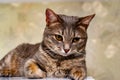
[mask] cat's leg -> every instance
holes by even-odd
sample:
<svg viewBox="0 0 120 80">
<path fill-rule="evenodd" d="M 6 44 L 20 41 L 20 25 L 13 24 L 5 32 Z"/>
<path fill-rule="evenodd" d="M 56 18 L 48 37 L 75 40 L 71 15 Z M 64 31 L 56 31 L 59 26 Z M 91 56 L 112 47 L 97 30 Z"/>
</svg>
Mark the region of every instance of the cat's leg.
<svg viewBox="0 0 120 80">
<path fill-rule="evenodd" d="M 8 64 L 4 61 L 1 62 L 0 60 L 0 77 L 8 77 L 15 76 L 13 77 L 18 76 L 20 76 L 19 72 L 17 68 L 18 67 L 14 67 L 15 64 L 11 64 L 11 63 Z"/>
<path fill-rule="evenodd" d="M 30 78 L 45 78 L 46 76 L 46 72 L 45 72 L 39 68 L 39 67 L 34 59 L 30 59 L 25 63 L 24 67 L 24 71 L 25 77 Z"/>
<path fill-rule="evenodd" d="M 0 77 L 9 77 L 16 76 L 17 75 L 17 71 L 15 69 L 3 68 L 4 69 L 0 69 Z"/>
<path fill-rule="evenodd" d="M 4 65 L 5 67 L 5 63 L 0 63 L 0 77 L 8 77 L 9 76 L 11 71 L 10 70 L 7 66 L 5 69 Z"/>
<path fill-rule="evenodd" d="M 86 69 L 81 67 L 75 67 L 71 70 L 70 74 L 70 78 L 73 80 L 84 80 L 86 77 L 87 76 Z"/>
<path fill-rule="evenodd" d="M 16 59 L 18 59 L 16 55 L 12 55 L 12 53 L 11 53 L 7 55 L 1 60 L 0 61 L 0 76 L 3 77 L 17 76 L 20 76 L 18 69 L 17 64 L 19 64 Z"/>
</svg>

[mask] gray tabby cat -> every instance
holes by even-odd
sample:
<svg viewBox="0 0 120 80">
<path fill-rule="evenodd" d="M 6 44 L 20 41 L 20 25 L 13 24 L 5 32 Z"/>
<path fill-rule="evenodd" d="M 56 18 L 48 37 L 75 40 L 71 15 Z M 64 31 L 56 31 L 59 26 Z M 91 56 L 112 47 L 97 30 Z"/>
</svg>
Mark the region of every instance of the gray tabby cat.
<svg viewBox="0 0 120 80">
<path fill-rule="evenodd" d="M 51 77 L 64 78 L 66 77 L 75 80 L 84 80 L 87 75 L 86 65 L 85 61 L 85 57 L 86 53 L 85 50 L 87 39 L 87 29 L 90 22 L 93 18 L 95 15 L 95 14 L 84 17 L 68 16 L 54 13 L 51 9 L 46 9 L 46 24 L 47 24 L 43 35 L 43 39 L 41 43 L 38 43 L 34 45 L 30 44 L 23 44 L 18 46 L 7 54 L 0 62 L 0 76 L 5 76 L 3 77 L 9 76 L 13 77 L 14 76 L 19 76 L 30 78 L 42 78 Z"/>
</svg>

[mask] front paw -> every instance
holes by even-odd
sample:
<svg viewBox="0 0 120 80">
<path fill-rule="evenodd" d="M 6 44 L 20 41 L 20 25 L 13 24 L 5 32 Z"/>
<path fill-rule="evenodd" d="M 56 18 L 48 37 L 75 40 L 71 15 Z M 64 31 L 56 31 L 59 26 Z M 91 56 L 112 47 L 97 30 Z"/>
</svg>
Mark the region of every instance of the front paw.
<svg viewBox="0 0 120 80">
<path fill-rule="evenodd" d="M 86 71 L 84 69 L 78 68 L 79 69 L 75 68 L 71 71 L 71 80 L 84 80 L 86 76 Z"/>
<path fill-rule="evenodd" d="M 36 60 L 29 59 L 31 60 L 28 60 L 25 64 L 24 69 L 25 77 L 30 78 L 45 78 L 46 76 L 46 72 L 42 71 L 38 66 L 35 61 Z"/>
</svg>

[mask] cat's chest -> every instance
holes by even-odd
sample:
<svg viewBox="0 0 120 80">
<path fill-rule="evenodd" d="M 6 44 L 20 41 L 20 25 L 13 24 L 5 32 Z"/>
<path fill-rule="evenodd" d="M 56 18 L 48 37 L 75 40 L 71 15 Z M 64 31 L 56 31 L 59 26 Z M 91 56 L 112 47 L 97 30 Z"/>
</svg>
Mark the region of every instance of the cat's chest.
<svg viewBox="0 0 120 80">
<path fill-rule="evenodd" d="M 80 62 L 76 60 L 67 60 L 63 61 L 52 61 L 46 64 L 48 65 L 46 67 L 47 71 L 47 75 L 50 76 L 60 77 L 64 77 L 67 76 L 73 67 L 81 65 L 80 64 Z"/>
</svg>

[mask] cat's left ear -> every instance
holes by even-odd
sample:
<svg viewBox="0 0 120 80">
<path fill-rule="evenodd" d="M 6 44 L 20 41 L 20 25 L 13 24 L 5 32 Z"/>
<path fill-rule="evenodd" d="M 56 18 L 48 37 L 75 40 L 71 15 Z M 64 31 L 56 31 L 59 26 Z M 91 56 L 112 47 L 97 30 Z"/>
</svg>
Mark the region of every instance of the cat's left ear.
<svg viewBox="0 0 120 80">
<path fill-rule="evenodd" d="M 93 15 L 90 15 L 80 18 L 79 25 L 82 26 L 86 31 L 92 19 L 94 18 L 95 14 L 91 14 Z"/>
<path fill-rule="evenodd" d="M 46 10 L 46 21 L 47 25 L 54 23 L 59 21 L 59 19 L 56 13 L 52 10 L 48 8 Z"/>
</svg>

